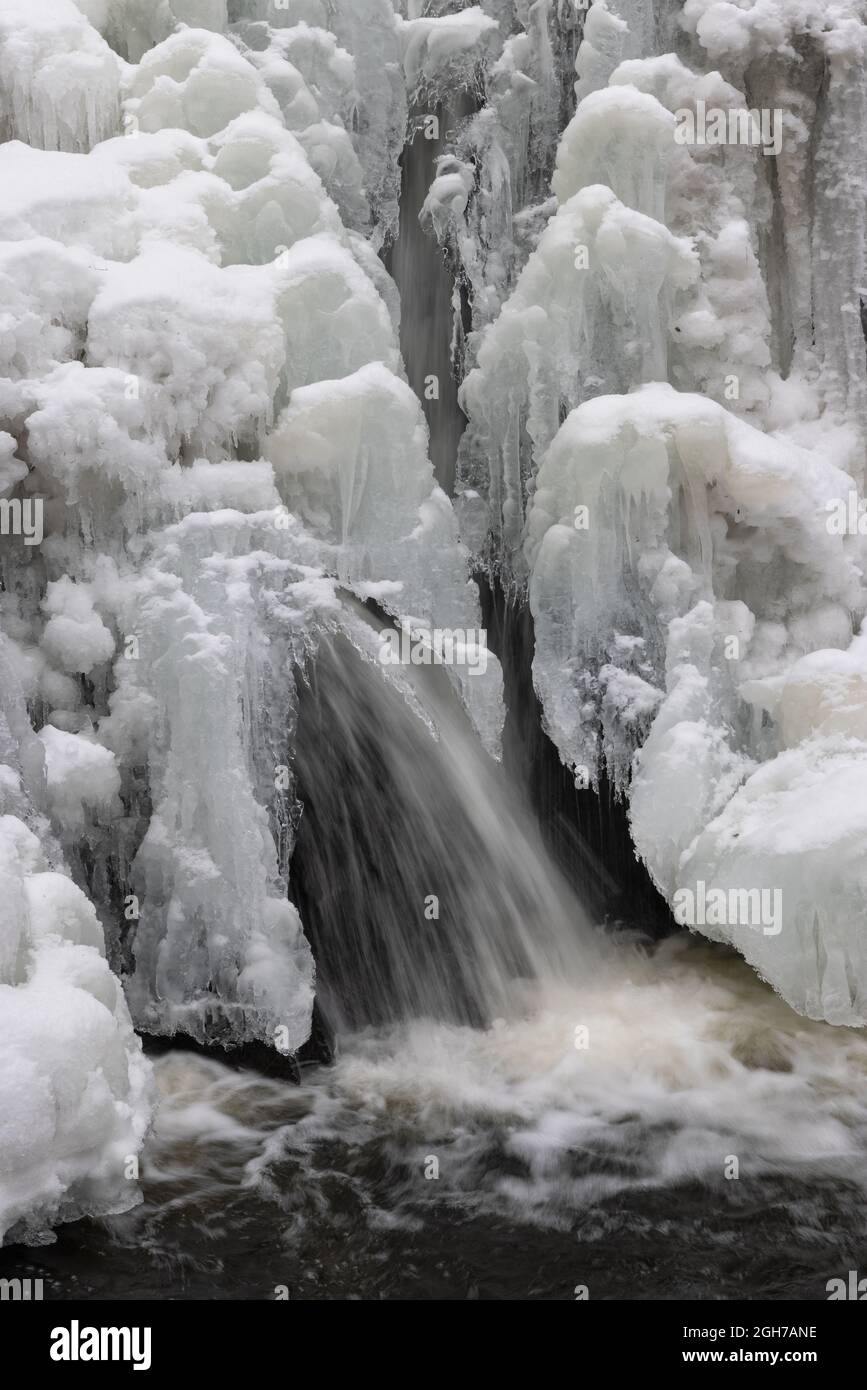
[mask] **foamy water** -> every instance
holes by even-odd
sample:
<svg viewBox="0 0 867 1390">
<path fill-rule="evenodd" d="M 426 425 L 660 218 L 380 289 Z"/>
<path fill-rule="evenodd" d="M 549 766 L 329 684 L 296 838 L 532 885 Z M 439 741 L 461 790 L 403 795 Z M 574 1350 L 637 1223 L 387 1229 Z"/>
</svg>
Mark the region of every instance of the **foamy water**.
<svg viewBox="0 0 867 1390">
<path fill-rule="evenodd" d="M 162 1102 L 145 1160 L 148 1204 L 159 1204 L 164 1187 L 177 1200 L 185 1188 L 191 1200 L 233 1184 L 256 1189 L 287 1216 L 287 1234 L 340 1171 L 367 1205 L 370 1221 L 419 1221 L 429 1203 L 456 1202 L 464 1211 L 500 1212 L 520 1221 L 567 1226 L 575 1213 L 626 1189 L 672 1187 L 693 1179 L 712 1187 L 772 1174 L 863 1183 L 867 1174 L 867 1039 L 855 1032 L 804 1020 L 775 997 L 739 959 L 692 940 L 676 939 L 647 956 L 634 949 L 619 953 L 620 973 L 590 988 L 551 990 L 528 1000 L 523 1015 L 482 1030 L 424 1021 L 357 1034 L 344 1040 L 335 1066 L 310 1071 L 299 1089 L 264 1080 L 185 1053 L 171 1054 L 156 1063 Z M 384 1153 L 388 1167 L 366 1179 L 353 1165 L 374 1144 Z"/>
<path fill-rule="evenodd" d="M 826 1298 L 826 1281 L 863 1266 L 867 1227 L 867 1037 L 794 1015 L 738 958 L 697 938 L 680 937 L 644 955 L 638 948 L 615 946 L 608 969 L 584 989 L 548 985 L 487 1030 L 423 1020 L 343 1037 L 336 1064 L 305 1069 L 302 1086 L 271 1080 L 186 1051 L 164 1053 L 155 1064 L 161 1100 L 142 1168 L 143 1204 L 119 1218 L 67 1226 L 23 1268 L 20 1251 L 1 1252 L 3 1273 L 46 1278 L 51 1297 L 207 1298 L 306 1299 L 571 1299 L 579 1283 L 595 1298 Z"/>
</svg>

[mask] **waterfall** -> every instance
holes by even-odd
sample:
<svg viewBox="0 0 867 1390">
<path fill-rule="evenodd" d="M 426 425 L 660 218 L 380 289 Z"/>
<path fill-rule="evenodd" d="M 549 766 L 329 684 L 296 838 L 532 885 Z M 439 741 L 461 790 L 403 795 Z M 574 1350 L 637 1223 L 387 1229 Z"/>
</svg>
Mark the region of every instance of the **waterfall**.
<svg viewBox="0 0 867 1390">
<path fill-rule="evenodd" d="M 484 753 L 441 667 L 407 667 L 409 690 L 393 687 L 345 636 L 321 645 L 300 702 L 296 772 L 302 810 L 293 859 L 292 890 L 316 956 L 318 996 L 326 1016 L 336 1029 L 424 1017 L 483 1025 L 521 1009 L 523 985 L 557 980 L 578 983 L 597 972 L 603 954 L 582 908 L 548 856 L 506 773 Z"/>
<path fill-rule="evenodd" d="M 215 1266 L 233 1291 L 259 1297 L 256 1249 L 288 1262 L 292 1286 L 367 1295 L 570 1296 L 586 1259 L 594 1297 L 629 1287 L 635 1248 L 659 1273 L 661 1296 L 732 1297 L 738 1278 L 707 1282 L 721 1247 L 746 1246 L 748 1293 L 765 1297 L 763 1255 L 744 1218 L 761 1205 L 773 1247 L 790 1247 L 802 1297 L 820 1298 L 864 1212 L 867 834 L 867 569 L 864 141 L 867 0 L 586 0 L 0 0 L 0 294 L 0 1245 L 41 1249 L 38 1275 L 96 1298 L 117 1270 L 127 1290 L 204 1289 Z"/>
</svg>

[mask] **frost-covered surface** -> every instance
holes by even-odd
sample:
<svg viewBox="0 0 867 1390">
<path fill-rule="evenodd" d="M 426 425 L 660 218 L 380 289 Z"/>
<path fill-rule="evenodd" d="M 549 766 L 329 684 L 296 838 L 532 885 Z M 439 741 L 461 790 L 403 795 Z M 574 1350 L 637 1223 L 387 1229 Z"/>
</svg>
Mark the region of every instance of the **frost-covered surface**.
<svg viewBox="0 0 867 1390">
<path fill-rule="evenodd" d="M 535 680 L 551 737 L 581 780 L 605 770 L 628 800 L 636 848 L 670 902 L 700 886 L 781 891 L 782 927 L 777 934 L 746 920 L 698 921 L 695 928 L 734 944 L 797 1009 L 841 1023 L 867 1021 L 866 882 L 860 860 L 865 800 L 863 641 L 865 539 L 832 523 L 830 509 L 863 489 L 865 432 L 865 117 L 862 82 L 867 11 L 861 0 L 666 4 L 643 0 L 594 0 L 574 63 L 576 108 L 558 143 L 549 199 L 512 215 L 512 268 L 497 265 L 471 230 L 484 192 L 476 170 L 467 189 L 457 168 L 431 197 L 431 225 L 453 249 L 480 304 L 461 398 L 470 418 L 458 472 L 463 534 L 507 580 L 526 586 L 536 628 Z M 770 157 L 750 144 L 683 144 L 674 134 L 686 115 L 763 109 L 778 122 L 779 148 Z M 487 103 L 474 122 L 500 134 L 502 100 L 491 70 Z M 545 44 L 523 40 L 538 62 Z"/>
<path fill-rule="evenodd" d="M 30 727 L 19 678 L 19 653 L 8 638 L 0 637 L 0 1076 L 0 1239 L 49 1240 L 51 1224 L 87 1214 L 126 1210 L 139 1200 L 135 1166 L 150 1117 L 151 1075 L 132 1025 L 121 987 L 105 960 L 103 931 L 94 906 L 65 870 L 60 849 L 39 799 L 44 797 L 54 814 L 80 813 L 84 798 L 107 809 L 117 795 L 117 774 L 110 751 L 46 726 L 38 736 Z"/>
<path fill-rule="evenodd" d="M 479 629 L 479 601 L 450 501 L 434 482 L 421 406 L 406 384 L 397 339 L 398 296 L 376 252 L 394 229 L 407 104 L 401 24 L 388 0 L 291 1 L 287 7 L 210 0 L 55 0 L 0 5 L 1 170 L 8 189 L 0 219 L 3 314 L 0 342 L 0 500 L 40 504 L 43 534 L 35 545 L 16 533 L 0 539 L 0 643 L 18 694 L 1 728 L 0 815 L 4 910 L 0 935 L 0 1046 L 5 1058 L 0 1142 L 0 1219 L 32 1233 L 82 1211 L 115 1211 L 136 1199 L 122 1159 L 137 1152 L 148 1121 L 148 1076 L 117 974 L 139 1027 L 232 1045 L 260 1039 L 292 1053 L 308 1038 L 314 991 L 313 958 L 287 887 L 296 813 L 292 778 L 296 675 L 323 633 L 345 623 L 347 591 L 374 597 L 398 619 L 448 629 Z M 485 675 L 451 674 L 485 745 L 496 754 L 503 715 L 498 664 L 491 656 Z"/>
<path fill-rule="evenodd" d="M 426 90 L 441 91 L 450 83 L 457 85 L 469 85 L 478 68 L 489 63 L 493 52 L 500 48 L 500 32 L 496 19 L 485 13 L 481 6 L 475 5 L 451 13 L 398 20 L 404 70 L 409 88 L 416 93 Z"/>
</svg>

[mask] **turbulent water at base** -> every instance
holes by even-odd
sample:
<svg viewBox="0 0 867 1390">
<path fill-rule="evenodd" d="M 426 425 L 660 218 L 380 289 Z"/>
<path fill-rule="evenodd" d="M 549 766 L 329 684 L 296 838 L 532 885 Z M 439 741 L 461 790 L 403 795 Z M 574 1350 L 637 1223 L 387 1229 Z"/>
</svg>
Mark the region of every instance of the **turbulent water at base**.
<svg viewBox="0 0 867 1390">
<path fill-rule="evenodd" d="M 856 1033 L 800 1019 L 770 993 L 737 957 L 691 940 L 671 939 L 649 956 L 637 947 L 620 948 L 617 971 L 603 983 L 546 985 L 520 1016 L 485 1029 L 419 1020 L 345 1035 L 334 1067 L 309 1067 L 297 1089 L 184 1052 L 169 1053 L 156 1063 L 161 1105 L 144 1159 L 144 1205 L 122 1218 L 62 1228 L 56 1245 L 27 1255 L 55 1297 L 569 1299 L 585 1284 L 591 1297 L 824 1298 L 826 1279 L 862 1265 L 867 1243 L 863 1217 L 867 1146 L 867 1040 Z M 20 1251 L 3 1252 L 2 1271 L 22 1269 Z"/>
</svg>

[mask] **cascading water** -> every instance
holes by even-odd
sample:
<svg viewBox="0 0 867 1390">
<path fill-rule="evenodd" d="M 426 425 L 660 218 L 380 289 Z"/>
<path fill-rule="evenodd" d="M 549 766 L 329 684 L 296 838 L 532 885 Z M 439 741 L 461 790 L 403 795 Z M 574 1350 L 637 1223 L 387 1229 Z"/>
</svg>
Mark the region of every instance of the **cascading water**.
<svg viewBox="0 0 867 1390">
<path fill-rule="evenodd" d="M 441 666 L 409 667 L 399 686 L 384 682 L 382 671 L 344 638 L 320 646 L 300 711 L 296 790 L 303 807 L 293 859 L 292 888 L 316 954 L 319 1000 L 326 1015 L 337 1028 L 425 1017 L 486 1025 L 498 1017 L 513 1016 L 521 1003 L 520 986 L 566 979 L 577 984 L 599 971 L 603 953 L 579 904 L 553 866 L 501 769 L 484 753 Z"/>
</svg>

